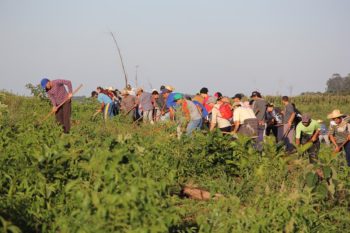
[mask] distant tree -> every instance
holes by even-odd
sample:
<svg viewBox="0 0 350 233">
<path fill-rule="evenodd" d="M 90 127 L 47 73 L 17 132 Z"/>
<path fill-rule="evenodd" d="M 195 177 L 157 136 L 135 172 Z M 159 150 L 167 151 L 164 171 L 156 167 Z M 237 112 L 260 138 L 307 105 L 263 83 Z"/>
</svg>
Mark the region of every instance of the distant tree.
<svg viewBox="0 0 350 233">
<path fill-rule="evenodd" d="M 41 84 L 35 85 L 34 85 L 30 83 L 27 83 L 25 87 L 30 90 L 32 95 L 41 99 L 47 99 L 46 91 L 39 85 Z"/>
<path fill-rule="evenodd" d="M 341 77 L 339 74 L 335 73 L 337 74 L 333 74 L 331 78 L 327 81 L 327 92 L 330 93 L 337 94 L 341 94 L 350 93 L 349 84 L 350 86 L 350 78 L 348 74 L 348 77 Z M 346 86 L 347 85 L 349 86 Z"/>
</svg>

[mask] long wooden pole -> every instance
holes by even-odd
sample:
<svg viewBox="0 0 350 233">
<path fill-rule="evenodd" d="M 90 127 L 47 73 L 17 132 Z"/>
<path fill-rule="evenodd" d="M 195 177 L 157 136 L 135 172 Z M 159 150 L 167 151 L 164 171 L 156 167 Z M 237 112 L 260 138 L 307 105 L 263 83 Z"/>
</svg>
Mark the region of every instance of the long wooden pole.
<svg viewBox="0 0 350 233">
<path fill-rule="evenodd" d="M 128 84 L 128 80 L 127 75 L 124 64 L 120 49 L 118 45 L 117 41 L 113 33 L 114 32 L 110 32 L 111 35 L 114 41 L 118 51 L 119 56 L 121 61 L 121 65 L 124 73 L 125 83 L 125 88 L 127 88 Z"/>
</svg>

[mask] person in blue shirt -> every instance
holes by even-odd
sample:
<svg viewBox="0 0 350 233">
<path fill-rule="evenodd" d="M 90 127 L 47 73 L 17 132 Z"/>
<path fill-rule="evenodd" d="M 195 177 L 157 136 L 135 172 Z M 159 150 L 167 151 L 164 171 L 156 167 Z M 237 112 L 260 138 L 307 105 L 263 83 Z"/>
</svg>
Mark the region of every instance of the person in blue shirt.
<svg viewBox="0 0 350 233">
<path fill-rule="evenodd" d="M 111 98 L 105 94 L 101 92 L 99 92 L 93 91 L 91 94 L 92 97 L 97 97 L 97 99 L 101 104 L 101 108 L 97 110 L 95 114 L 102 112 L 103 114 L 104 119 L 106 119 L 109 117 L 110 117 L 114 116 L 113 111 L 113 106 L 114 104 Z"/>
<path fill-rule="evenodd" d="M 328 134 L 328 129 L 326 125 L 324 124 L 323 120 L 320 119 L 316 121 L 319 123 L 320 127 L 320 128 L 319 140 L 322 144 L 323 140 L 328 147 L 330 144 L 330 142 Z"/>
<path fill-rule="evenodd" d="M 172 90 L 166 88 L 164 89 L 163 89 L 161 93 L 163 97 L 165 100 L 165 106 L 163 106 L 162 111 L 162 115 L 167 116 L 162 119 L 164 120 L 168 119 L 167 115 L 169 114 L 170 121 L 175 119 L 175 114 L 176 102 L 174 102 L 174 98 L 175 94 L 179 94 L 177 93 L 173 93 Z M 163 110 L 168 109 L 169 111 L 169 113 L 168 113 Z"/>
</svg>

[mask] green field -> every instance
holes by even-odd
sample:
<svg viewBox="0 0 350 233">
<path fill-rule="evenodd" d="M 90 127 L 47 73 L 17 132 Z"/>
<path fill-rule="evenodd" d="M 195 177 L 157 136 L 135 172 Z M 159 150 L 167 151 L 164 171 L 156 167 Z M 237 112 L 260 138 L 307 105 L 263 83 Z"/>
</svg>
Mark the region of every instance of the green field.
<svg viewBox="0 0 350 233">
<path fill-rule="evenodd" d="M 101 119 L 90 118 L 99 104 L 88 99 L 80 103 L 74 103 L 72 117 L 73 125 L 70 135 L 64 135 L 53 119 L 39 123 L 51 109 L 49 102 L 31 97 L 22 97 L 2 92 L 0 98 L 0 232 L 199 232 L 346 232 L 350 227 L 349 209 L 350 193 L 350 169 L 346 166 L 344 155 L 332 156 L 332 149 L 322 145 L 318 165 L 310 165 L 307 157 L 300 154 L 285 155 L 283 150 L 277 150 L 273 138 L 266 138 L 263 153 L 258 153 L 252 147 L 252 142 L 246 138 L 232 141 L 216 132 L 211 134 L 197 133 L 190 138 L 176 139 L 175 125 L 130 125 L 120 115 L 106 123 Z M 324 96 L 300 96 L 293 99 L 300 111 L 311 113 L 315 119 L 326 119 L 326 114 L 339 107 L 342 112 L 350 113 L 350 97 Z M 223 196 L 206 201 L 189 199 L 182 191 L 186 186 L 199 188 Z M 279 97 L 266 97 L 271 102 L 280 105 Z"/>
</svg>

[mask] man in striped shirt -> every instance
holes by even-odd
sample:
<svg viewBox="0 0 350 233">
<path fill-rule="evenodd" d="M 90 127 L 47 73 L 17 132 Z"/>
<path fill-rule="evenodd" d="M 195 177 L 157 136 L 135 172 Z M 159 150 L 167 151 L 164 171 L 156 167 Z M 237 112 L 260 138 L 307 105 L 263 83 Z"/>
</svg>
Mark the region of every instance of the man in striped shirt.
<svg viewBox="0 0 350 233">
<path fill-rule="evenodd" d="M 72 90 L 72 86 L 71 81 L 67 80 L 60 79 L 54 80 L 50 80 L 45 78 L 41 80 L 41 85 L 43 89 L 45 89 L 50 99 L 53 106 L 52 111 L 55 113 L 57 122 L 62 125 L 65 133 L 69 133 L 70 129 L 71 104 Z M 66 85 L 68 88 L 68 93 L 65 87 Z M 59 107 L 58 106 L 63 103 L 63 105 Z"/>
</svg>

